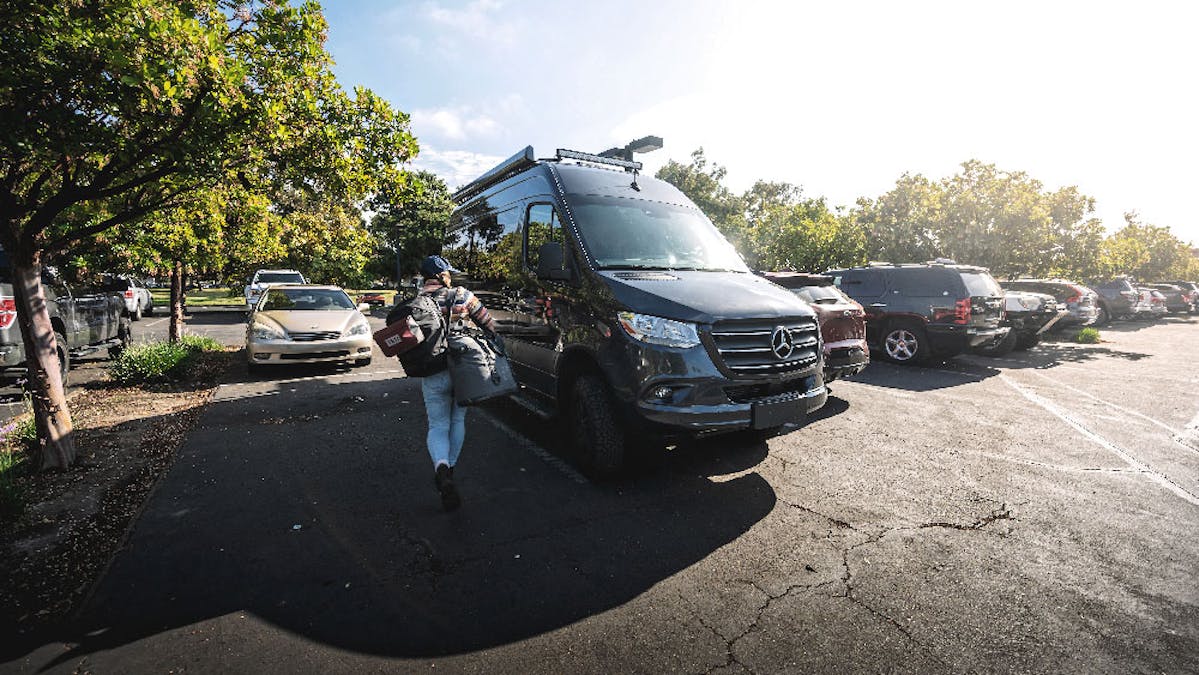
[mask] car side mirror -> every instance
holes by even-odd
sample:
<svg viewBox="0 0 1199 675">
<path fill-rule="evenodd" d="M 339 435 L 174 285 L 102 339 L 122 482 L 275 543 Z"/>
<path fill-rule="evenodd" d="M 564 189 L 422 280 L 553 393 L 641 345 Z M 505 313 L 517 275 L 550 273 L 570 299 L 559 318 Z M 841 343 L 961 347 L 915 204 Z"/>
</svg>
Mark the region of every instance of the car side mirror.
<svg viewBox="0 0 1199 675">
<path fill-rule="evenodd" d="M 537 276 L 542 279 L 553 280 L 567 280 L 571 277 L 569 271 L 564 268 L 564 251 L 560 242 L 545 242 L 538 247 L 538 261 Z"/>
<path fill-rule="evenodd" d="M 367 314 L 371 311 L 372 307 L 369 303 L 359 303 L 357 306 L 357 310 L 363 314 Z"/>
</svg>

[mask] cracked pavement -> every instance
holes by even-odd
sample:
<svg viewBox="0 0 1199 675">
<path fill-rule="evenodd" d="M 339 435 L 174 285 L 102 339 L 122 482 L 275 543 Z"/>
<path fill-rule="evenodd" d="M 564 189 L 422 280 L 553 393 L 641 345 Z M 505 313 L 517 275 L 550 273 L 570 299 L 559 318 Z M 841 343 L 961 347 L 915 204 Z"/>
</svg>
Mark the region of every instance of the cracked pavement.
<svg viewBox="0 0 1199 675">
<path fill-rule="evenodd" d="M 595 672 L 771 673 L 784 672 L 1199 672 L 1199 545 L 1194 536 L 1199 517 L 1199 451 L 1188 445 L 1199 416 L 1199 357 L 1179 347 L 1199 344 L 1199 319 L 1122 325 L 1103 331 L 1105 343 L 1091 347 L 1054 342 L 1000 360 L 968 356 L 924 369 L 875 364 L 855 380 L 833 383 L 829 407 L 806 427 L 762 444 L 728 437 L 682 445 L 636 475 L 604 486 L 585 483 L 562 459 L 565 432 L 502 403 L 471 412 L 458 476 L 465 503 L 455 514 L 440 513 L 423 442 L 419 387 L 381 359 L 366 370 L 252 379 L 223 388 L 164 479 L 73 632 L 27 647 L 0 671 L 111 672 L 311 670 L 347 672 L 436 668 L 440 672 Z"/>
</svg>

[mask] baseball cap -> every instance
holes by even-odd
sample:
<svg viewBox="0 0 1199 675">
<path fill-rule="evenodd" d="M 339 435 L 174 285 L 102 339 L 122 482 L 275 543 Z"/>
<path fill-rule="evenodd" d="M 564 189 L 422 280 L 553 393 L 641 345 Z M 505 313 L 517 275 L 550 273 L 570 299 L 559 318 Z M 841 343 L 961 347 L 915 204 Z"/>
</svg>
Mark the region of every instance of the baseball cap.
<svg viewBox="0 0 1199 675">
<path fill-rule="evenodd" d="M 459 271 L 451 266 L 442 256 L 436 255 L 427 256 L 421 263 L 420 268 L 422 274 L 427 278 L 435 277 L 444 271 L 448 271 L 458 273 Z"/>
</svg>

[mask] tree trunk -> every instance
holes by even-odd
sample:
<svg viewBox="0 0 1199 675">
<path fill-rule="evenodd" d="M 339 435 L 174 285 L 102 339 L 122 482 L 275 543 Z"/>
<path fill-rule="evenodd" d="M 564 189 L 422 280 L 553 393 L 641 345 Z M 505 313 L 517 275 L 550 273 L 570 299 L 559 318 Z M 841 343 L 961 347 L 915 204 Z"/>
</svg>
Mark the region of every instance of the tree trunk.
<svg viewBox="0 0 1199 675">
<path fill-rule="evenodd" d="M 40 252 L 30 256 L 14 252 L 11 261 L 14 297 L 27 365 L 27 389 L 30 394 L 38 437 L 41 469 L 66 469 L 75 462 L 76 454 L 72 421 L 67 404 L 57 351 L 55 334 L 41 281 Z"/>
<path fill-rule="evenodd" d="M 184 317 L 183 304 L 183 268 L 181 260 L 174 260 L 171 275 L 171 306 L 169 328 L 169 342 L 173 344 L 177 342 L 181 336 Z"/>
</svg>

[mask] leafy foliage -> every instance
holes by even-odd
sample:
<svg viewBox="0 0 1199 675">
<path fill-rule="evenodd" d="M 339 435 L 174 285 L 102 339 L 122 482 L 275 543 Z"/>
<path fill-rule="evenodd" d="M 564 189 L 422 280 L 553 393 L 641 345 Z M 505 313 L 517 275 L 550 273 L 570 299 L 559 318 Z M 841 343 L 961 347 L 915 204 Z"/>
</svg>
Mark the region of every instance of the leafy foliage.
<svg viewBox="0 0 1199 675">
<path fill-rule="evenodd" d="M 115 382 L 127 385 L 163 382 L 183 378 L 197 353 L 223 351 L 222 345 L 211 338 L 191 335 L 185 335 L 176 343 L 158 342 L 132 346 L 124 351 L 109 367 L 109 375 Z"/>
<path fill-rule="evenodd" d="M 1095 328 L 1087 327 L 1079 331 L 1075 338 L 1076 342 L 1086 344 L 1096 344 L 1100 342 L 1101 338 L 1099 331 Z"/>
<path fill-rule="evenodd" d="M 420 261 L 427 255 L 441 250 L 446 242 L 446 227 L 454 205 L 449 189 L 441 179 L 431 172 L 421 171 L 412 175 L 404 185 L 383 190 L 373 201 L 375 213 L 368 227 L 382 245 L 377 250 L 386 260 L 382 266 L 375 268 L 376 276 L 392 277 L 396 269 L 395 259 L 399 256 L 399 269 L 406 275 L 418 273 Z"/>
</svg>

